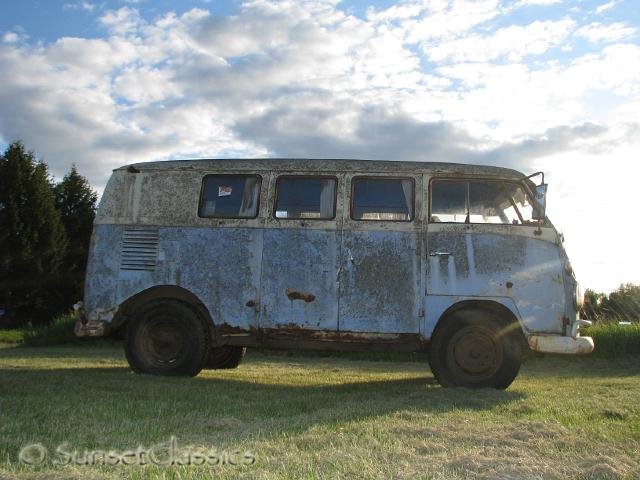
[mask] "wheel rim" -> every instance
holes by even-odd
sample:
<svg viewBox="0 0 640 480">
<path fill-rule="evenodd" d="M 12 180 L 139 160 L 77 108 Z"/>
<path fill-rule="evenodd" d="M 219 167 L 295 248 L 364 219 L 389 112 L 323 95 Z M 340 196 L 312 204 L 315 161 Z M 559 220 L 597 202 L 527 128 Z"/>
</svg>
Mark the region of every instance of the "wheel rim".
<svg viewBox="0 0 640 480">
<path fill-rule="evenodd" d="M 184 330 L 181 328 L 179 320 L 169 316 L 159 315 L 150 319 L 146 323 L 142 338 L 142 346 L 146 357 L 153 363 L 158 366 L 169 366 L 175 364 L 182 356 L 186 342 L 185 343 Z"/>
<path fill-rule="evenodd" d="M 454 335 L 447 350 L 448 364 L 469 380 L 476 381 L 482 380 L 490 377 L 496 373 L 502 363 L 503 355 L 502 349 L 493 331 L 487 328 L 476 326 L 470 326 L 461 329 Z"/>
</svg>

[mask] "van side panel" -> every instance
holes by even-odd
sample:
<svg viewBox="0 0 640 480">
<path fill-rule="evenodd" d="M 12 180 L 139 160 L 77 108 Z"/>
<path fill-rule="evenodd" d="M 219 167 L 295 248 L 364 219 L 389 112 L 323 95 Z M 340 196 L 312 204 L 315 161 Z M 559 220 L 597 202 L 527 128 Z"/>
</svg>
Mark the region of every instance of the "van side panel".
<svg viewBox="0 0 640 480">
<path fill-rule="evenodd" d="M 337 276 L 339 260 L 340 231 L 308 228 L 271 228 L 264 230 L 264 243 L 262 285 L 262 314 L 260 324 L 260 328 L 279 328 L 290 327 L 314 330 L 338 330 L 338 280 Z"/>
<path fill-rule="evenodd" d="M 160 285 L 174 285 L 184 288 L 198 297 L 207 308 L 216 325 L 222 327 L 236 327 L 247 329 L 257 326 L 257 309 L 246 305 L 251 302 L 256 305 L 259 301 L 259 282 L 263 231 L 256 229 L 218 228 L 163 227 L 159 229 L 156 266 L 151 270 L 132 270 L 121 264 L 118 277 L 117 302 L 121 303 L 136 294 L 153 286 Z"/>
<path fill-rule="evenodd" d="M 208 309 L 216 325 L 248 329 L 257 326 L 258 310 L 246 303 L 259 304 L 259 282 L 261 266 L 262 231 L 257 229 L 213 228 L 180 228 L 164 227 L 158 229 L 158 242 L 154 262 L 145 266 L 138 262 L 122 242 L 129 226 L 101 224 L 94 227 L 85 288 L 85 309 L 89 320 L 111 322 L 120 305 L 133 296 L 154 286 L 165 285 L 175 285 L 187 289 L 199 298 Z M 146 262 L 150 257 L 146 255 L 142 258 Z"/>
<path fill-rule="evenodd" d="M 340 331 L 419 334 L 419 309 L 422 296 L 420 292 L 420 259 L 419 255 L 421 238 L 417 232 L 364 230 L 354 231 L 345 229 L 343 233 L 343 268 L 340 287 Z"/>
<path fill-rule="evenodd" d="M 511 298 L 515 304 L 525 331 L 530 332 L 561 333 L 566 303 L 563 281 L 563 262 L 559 255 L 559 249 L 554 243 L 535 234 L 535 227 L 503 225 L 432 224 L 428 224 L 428 235 L 427 292 L 429 296 L 446 296 Z"/>
</svg>

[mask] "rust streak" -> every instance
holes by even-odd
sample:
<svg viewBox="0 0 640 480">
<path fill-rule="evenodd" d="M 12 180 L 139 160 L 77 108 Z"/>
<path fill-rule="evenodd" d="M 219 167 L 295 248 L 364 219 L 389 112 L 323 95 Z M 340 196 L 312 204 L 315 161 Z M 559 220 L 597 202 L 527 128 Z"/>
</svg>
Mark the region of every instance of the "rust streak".
<svg viewBox="0 0 640 480">
<path fill-rule="evenodd" d="M 290 301 L 297 300 L 302 300 L 307 303 L 312 302 L 316 299 L 315 295 L 308 293 L 300 292 L 296 290 L 287 288 L 285 292 Z"/>
</svg>

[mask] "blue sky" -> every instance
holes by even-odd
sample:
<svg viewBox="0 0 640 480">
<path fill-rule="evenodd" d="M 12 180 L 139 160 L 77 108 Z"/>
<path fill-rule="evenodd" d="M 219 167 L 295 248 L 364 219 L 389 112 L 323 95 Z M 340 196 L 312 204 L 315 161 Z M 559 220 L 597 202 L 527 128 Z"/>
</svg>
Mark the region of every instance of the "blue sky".
<svg viewBox="0 0 640 480">
<path fill-rule="evenodd" d="M 19 138 L 49 164 L 53 175 L 62 176 L 73 162 L 101 190 L 113 167 L 132 162 L 181 158 L 253 156 L 342 157 L 497 164 L 529 172 L 544 169 L 550 182 L 549 215 L 566 236 L 568 251 L 584 285 L 609 291 L 622 282 L 640 283 L 640 256 L 633 256 L 640 231 L 628 218 L 640 169 L 640 14 L 638 0 L 417 0 L 372 2 L 320 0 L 182 1 L 120 0 L 2 1 L 0 20 L 0 146 Z"/>
</svg>

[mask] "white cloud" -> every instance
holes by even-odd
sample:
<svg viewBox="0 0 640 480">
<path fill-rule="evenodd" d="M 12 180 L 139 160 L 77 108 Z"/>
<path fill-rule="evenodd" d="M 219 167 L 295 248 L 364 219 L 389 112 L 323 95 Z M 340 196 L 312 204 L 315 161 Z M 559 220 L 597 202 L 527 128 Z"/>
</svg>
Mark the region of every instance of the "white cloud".
<svg viewBox="0 0 640 480">
<path fill-rule="evenodd" d="M 536 5 L 545 6 L 554 5 L 562 2 L 564 0 L 520 0 L 517 4 L 517 6 L 529 6 Z"/>
<path fill-rule="evenodd" d="M 595 11 L 596 14 L 600 14 L 608 10 L 609 10 L 615 6 L 619 3 L 620 3 L 620 0 L 612 0 L 608 2 L 597 7 Z"/>
<path fill-rule="evenodd" d="M 367 18 L 374 23 L 387 23 L 393 25 L 408 43 L 416 43 L 441 39 L 454 38 L 467 32 L 471 29 L 488 21 L 498 16 L 502 10 L 499 0 L 432 0 L 425 2 L 415 0 L 406 2 L 399 6 L 395 6 L 382 10 L 368 9 Z"/>
<path fill-rule="evenodd" d="M 10 32 L 5 32 L 2 38 L 3 43 L 7 43 L 11 44 L 12 43 L 17 43 L 20 39 L 20 35 L 15 32 L 14 32 L 8 31 Z"/>
<path fill-rule="evenodd" d="M 180 88 L 173 82 L 169 71 L 156 68 L 150 68 L 146 66 L 140 67 L 128 67 L 118 74 L 114 81 L 114 94 L 123 98 L 128 102 L 141 103 L 159 102 L 171 98 L 178 98 L 182 96 Z"/>
<path fill-rule="evenodd" d="M 594 22 L 577 29 L 574 35 L 585 38 L 591 42 L 598 42 L 602 41 L 609 42 L 619 41 L 636 33 L 636 29 L 628 26 L 624 23 L 620 22 L 613 23 L 606 25 L 599 22 Z"/>
<path fill-rule="evenodd" d="M 117 34 L 123 34 L 134 31 L 141 24 L 142 20 L 137 10 L 129 7 L 123 7 L 119 9 L 107 11 L 99 20 L 101 24 L 105 26 L 111 32 Z"/>
<path fill-rule="evenodd" d="M 525 26 L 514 25 L 500 29 L 490 36 L 470 35 L 459 39 L 424 45 L 425 53 L 433 60 L 438 62 L 447 61 L 461 62 L 470 61 L 484 62 L 498 58 L 505 57 L 511 61 L 520 61 L 525 55 L 539 55 L 553 47 L 561 44 L 575 27 L 575 23 L 571 20 L 567 20 L 541 22 L 537 21 Z"/>
<path fill-rule="evenodd" d="M 91 12 L 96 8 L 96 5 L 90 2 L 84 1 L 81 1 L 73 3 L 67 3 L 63 4 L 63 10 L 83 10 Z"/>
<path fill-rule="evenodd" d="M 369 114 L 375 112 L 381 126 L 386 120 L 399 131 L 420 132 L 458 131 L 467 151 L 474 145 L 493 149 L 560 126 L 607 119 L 583 108 L 583 95 L 592 90 L 607 89 L 620 96 L 636 94 L 640 80 L 631 65 L 638 65 L 638 46 L 614 44 L 597 55 L 585 55 L 564 66 L 549 62 L 533 68 L 520 62 L 522 58 L 563 44 L 574 25 L 569 19 L 506 27 L 484 36 L 468 32 L 473 11 L 491 17 L 498 14 L 498 3 L 487 1 L 474 4 L 436 0 L 418 11 L 414 4 L 369 14 L 373 20 L 359 20 L 326 3 L 270 2 L 264 0 L 246 4 L 237 16 L 220 18 L 196 8 L 180 16 L 171 13 L 145 24 L 136 10 L 126 7 L 105 13 L 100 21 L 110 29 L 106 39 L 64 38 L 43 47 L 5 48 L 0 64 L 8 74 L 0 104 L 6 111 L 23 109 L 20 116 L 30 123 L 3 122 L 0 129 L 4 138 L 23 137 L 25 131 L 42 145 L 57 137 L 55 156 L 83 164 L 88 149 L 96 162 L 93 173 L 103 169 L 103 162 L 122 163 L 114 152 L 127 151 L 141 159 L 166 158 L 180 153 L 199 156 L 224 151 L 287 153 L 286 145 L 304 144 L 304 129 L 312 127 L 317 138 L 356 154 L 372 153 L 360 139 Z M 391 18 L 425 23 L 453 10 L 463 18 L 454 34 L 459 38 L 443 41 L 427 52 L 439 66 L 430 73 L 424 72 L 406 30 L 386 21 Z M 414 157 L 416 152 L 391 141 L 389 150 L 378 145 L 374 151 L 403 152 Z M 73 131 L 84 131 L 82 141 L 68 142 L 65 137 Z M 402 142 L 411 144 L 410 135 L 397 135 Z M 504 65 L 490 63 L 498 57 Z M 179 119 L 179 127 L 167 119 Z"/>
</svg>

